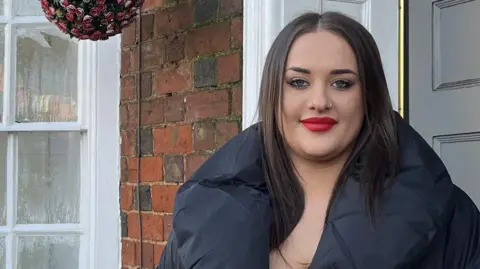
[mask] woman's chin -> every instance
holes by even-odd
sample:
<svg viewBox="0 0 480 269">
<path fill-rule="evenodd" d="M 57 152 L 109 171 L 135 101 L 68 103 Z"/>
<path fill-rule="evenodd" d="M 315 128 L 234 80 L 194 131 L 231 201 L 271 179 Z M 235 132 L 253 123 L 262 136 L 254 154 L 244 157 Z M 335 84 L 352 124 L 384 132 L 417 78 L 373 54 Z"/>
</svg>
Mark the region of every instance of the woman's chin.
<svg viewBox="0 0 480 269">
<path fill-rule="evenodd" d="M 305 148 L 303 151 L 302 157 L 309 160 L 316 161 L 328 161 L 333 158 L 331 156 L 335 154 L 330 149 L 320 148 L 315 148 L 311 147 L 309 148 Z"/>
</svg>

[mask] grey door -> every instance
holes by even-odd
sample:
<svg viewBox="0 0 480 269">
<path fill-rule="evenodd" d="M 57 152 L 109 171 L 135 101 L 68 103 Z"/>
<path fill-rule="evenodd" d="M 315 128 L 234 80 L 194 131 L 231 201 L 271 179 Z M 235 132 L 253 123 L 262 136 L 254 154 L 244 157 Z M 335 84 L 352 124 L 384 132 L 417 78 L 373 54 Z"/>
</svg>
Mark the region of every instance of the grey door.
<svg viewBox="0 0 480 269">
<path fill-rule="evenodd" d="M 480 0 L 453 0 L 443 1 L 421 0 L 409 0 L 409 117 L 412 125 L 433 147 L 445 163 L 455 183 L 469 194 L 478 206 L 480 205 L 480 47 Z"/>
</svg>

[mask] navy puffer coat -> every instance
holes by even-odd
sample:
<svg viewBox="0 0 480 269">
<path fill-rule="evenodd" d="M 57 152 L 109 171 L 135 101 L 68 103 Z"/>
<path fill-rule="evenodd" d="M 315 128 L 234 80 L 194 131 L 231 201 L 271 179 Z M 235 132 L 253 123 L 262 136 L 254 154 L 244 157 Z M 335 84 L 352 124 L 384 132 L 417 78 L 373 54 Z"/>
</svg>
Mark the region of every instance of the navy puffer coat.
<svg viewBox="0 0 480 269">
<path fill-rule="evenodd" d="M 333 268 L 350 269 L 480 269 L 480 214 L 473 202 L 463 191 L 453 184 L 443 163 L 422 137 L 397 115 L 398 134 L 401 152 L 401 165 L 395 183 L 381 200 L 380 214 L 373 230 L 359 182 L 352 175 L 335 198 L 310 269 L 329 269 Z M 254 125 L 238 135 L 212 156 L 180 189 L 176 197 L 172 232 L 157 269 L 269 269 L 269 229 L 272 217 L 268 191 L 264 181 L 261 158 L 262 152 L 258 126 Z"/>
</svg>

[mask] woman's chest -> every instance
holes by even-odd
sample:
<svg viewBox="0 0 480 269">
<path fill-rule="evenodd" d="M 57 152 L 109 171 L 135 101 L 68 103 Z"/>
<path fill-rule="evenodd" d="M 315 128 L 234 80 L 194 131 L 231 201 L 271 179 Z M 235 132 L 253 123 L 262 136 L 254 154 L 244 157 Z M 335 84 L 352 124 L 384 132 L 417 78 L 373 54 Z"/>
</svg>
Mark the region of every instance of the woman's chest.
<svg viewBox="0 0 480 269">
<path fill-rule="evenodd" d="M 307 203 L 302 217 L 298 224 L 282 245 L 279 250 L 272 251 L 270 255 L 270 269 L 306 269 L 311 263 L 315 254 L 322 236 L 328 202 L 329 201 L 317 201 L 317 203 L 310 205 Z"/>
</svg>

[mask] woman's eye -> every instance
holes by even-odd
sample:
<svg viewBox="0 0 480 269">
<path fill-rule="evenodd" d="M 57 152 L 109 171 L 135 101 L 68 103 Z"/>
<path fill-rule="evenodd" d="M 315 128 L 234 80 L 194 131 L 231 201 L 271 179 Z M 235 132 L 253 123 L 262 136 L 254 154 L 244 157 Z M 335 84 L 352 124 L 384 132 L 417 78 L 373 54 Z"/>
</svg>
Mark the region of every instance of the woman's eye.
<svg viewBox="0 0 480 269">
<path fill-rule="evenodd" d="M 295 88 L 304 88 L 309 86 L 308 82 L 302 79 L 293 79 L 289 81 L 288 84 Z"/>
<path fill-rule="evenodd" d="M 345 89 L 349 88 L 354 84 L 350 81 L 346 80 L 338 80 L 332 83 L 332 85 L 333 87 L 341 89 Z"/>
</svg>

